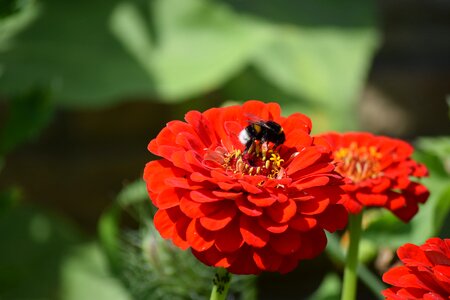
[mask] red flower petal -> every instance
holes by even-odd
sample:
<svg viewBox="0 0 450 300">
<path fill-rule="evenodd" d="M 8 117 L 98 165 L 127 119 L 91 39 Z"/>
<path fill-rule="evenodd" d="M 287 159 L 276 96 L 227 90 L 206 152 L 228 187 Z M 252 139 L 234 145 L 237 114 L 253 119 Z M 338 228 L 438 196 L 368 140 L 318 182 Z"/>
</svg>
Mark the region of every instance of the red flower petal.
<svg viewBox="0 0 450 300">
<path fill-rule="evenodd" d="M 154 217 L 154 223 L 156 228 L 159 232 L 163 238 L 171 238 L 173 234 L 173 232 L 175 228 L 175 224 L 176 218 L 174 218 L 174 214 L 169 213 L 172 211 L 168 210 L 164 210 L 162 209 L 157 211 Z"/>
<path fill-rule="evenodd" d="M 311 145 L 313 140 L 309 133 L 304 130 L 306 129 L 298 129 L 291 131 L 287 131 L 288 133 L 286 136 L 286 141 L 284 144 L 285 146 L 290 147 L 308 146 Z"/>
<path fill-rule="evenodd" d="M 287 169 L 287 174 L 290 175 L 294 174 L 294 173 L 303 169 L 315 163 L 322 155 L 321 153 L 316 150 L 318 149 L 312 148 L 306 148 L 298 154 L 292 161 L 289 165 Z"/>
<path fill-rule="evenodd" d="M 299 190 L 304 190 L 312 187 L 323 186 L 327 185 L 330 181 L 329 177 L 327 176 L 318 176 L 316 177 L 311 177 L 301 181 L 295 182 L 295 187 Z"/>
<path fill-rule="evenodd" d="M 174 244 L 183 250 L 186 250 L 190 245 L 187 241 L 186 234 L 187 228 L 190 223 L 190 219 L 186 217 L 182 218 L 179 218 L 176 223 L 175 229 L 173 233 L 172 240 Z"/>
<path fill-rule="evenodd" d="M 410 244 L 406 244 L 398 249 L 397 253 L 404 265 L 392 268 L 383 275 L 383 280 L 393 286 L 382 293 L 390 299 L 404 299 L 408 297 L 412 299 L 448 299 L 450 296 L 450 263 L 450 249 L 447 248 L 447 244 L 450 240 L 442 240 L 437 238 L 433 238 L 426 241 L 424 245 L 418 246 Z"/>
<path fill-rule="evenodd" d="M 239 198 L 242 198 L 243 193 L 242 192 L 238 192 L 220 191 L 212 191 L 212 194 L 217 197 L 223 199 L 235 200 Z"/>
<path fill-rule="evenodd" d="M 242 247 L 238 253 L 237 251 L 237 257 L 233 262 L 231 266 L 227 269 L 232 273 L 237 274 L 258 274 L 262 271 L 256 265 L 253 259 L 252 259 L 254 251 L 254 250 L 249 247 Z"/>
<path fill-rule="evenodd" d="M 240 232 L 239 221 L 235 220 L 219 232 L 216 235 L 215 245 L 217 249 L 221 252 L 228 253 L 232 253 L 236 251 L 243 246 L 244 240 Z"/>
<path fill-rule="evenodd" d="M 253 254 L 253 259 L 258 268 L 265 271 L 274 271 L 278 270 L 283 260 L 282 256 L 275 253 L 266 248 L 261 248 L 263 249 L 257 249 Z"/>
<path fill-rule="evenodd" d="M 315 257 L 319 254 L 325 249 L 327 242 L 326 236 L 324 232 L 321 228 L 315 228 L 309 231 L 302 233 L 302 246 L 296 256 L 300 259 L 310 259 Z"/>
<path fill-rule="evenodd" d="M 315 218 L 303 216 L 302 215 L 298 215 L 294 217 L 289 221 L 289 226 L 296 230 L 301 231 L 308 231 L 315 227 L 317 225 L 317 221 Z"/>
<path fill-rule="evenodd" d="M 247 192 L 251 194 L 257 194 L 262 193 L 262 190 L 257 187 L 254 185 L 252 185 L 243 180 L 240 180 L 239 182 L 242 186 L 243 189 Z"/>
<path fill-rule="evenodd" d="M 233 218 L 236 214 L 236 210 L 235 206 L 230 204 L 231 205 L 221 205 L 221 209 L 207 216 L 199 218 L 200 224 L 205 228 L 211 231 L 215 231 L 219 230 L 223 228 L 231 222 Z"/>
<path fill-rule="evenodd" d="M 272 233 L 281 233 L 287 230 L 289 226 L 287 223 L 281 224 L 272 220 L 273 219 L 268 218 L 263 216 L 264 217 L 258 218 L 259 225 L 266 230 Z"/>
<path fill-rule="evenodd" d="M 283 129 L 284 127 L 285 132 L 291 132 L 298 129 L 305 131 L 305 132 L 310 133 L 312 125 L 311 120 L 306 116 L 300 113 L 295 113 L 291 115 L 282 123 Z"/>
<path fill-rule="evenodd" d="M 240 231 L 244 240 L 248 245 L 258 248 L 264 247 L 267 243 L 270 237 L 269 233 L 260 226 L 257 221 L 252 218 L 242 215 L 240 218 Z"/>
<path fill-rule="evenodd" d="M 236 204 L 239 210 L 243 213 L 249 216 L 255 217 L 260 216 L 263 214 L 263 210 L 262 208 L 257 206 L 250 202 L 246 199 L 242 197 L 243 198 L 240 198 L 236 199 Z"/>
<path fill-rule="evenodd" d="M 196 190 L 190 192 L 190 198 L 195 201 L 198 202 L 202 203 L 215 202 L 221 200 L 223 200 L 222 199 L 213 194 L 211 191 L 205 190 Z"/>
<path fill-rule="evenodd" d="M 271 205 L 276 202 L 276 200 L 272 195 L 268 194 L 263 194 L 255 195 L 251 194 L 249 195 L 248 196 L 248 201 L 249 201 L 259 207 L 267 207 Z"/>
<path fill-rule="evenodd" d="M 296 268 L 298 264 L 298 260 L 295 257 L 291 256 L 285 256 L 283 259 L 282 265 L 280 266 L 279 271 L 281 274 L 285 274 L 289 272 L 290 272 Z"/>
<path fill-rule="evenodd" d="M 210 248 L 214 243 L 214 236 L 213 232 L 209 231 L 202 227 L 197 219 L 193 219 L 189 225 L 186 234 L 187 240 L 193 249 L 197 251 L 204 251 Z"/>
<path fill-rule="evenodd" d="M 277 252 L 282 255 L 289 255 L 295 253 L 300 248 L 301 244 L 301 240 L 299 232 L 291 229 L 289 229 L 281 234 L 273 235 L 270 240 L 270 244 L 275 250 Z"/>
<path fill-rule="evenodd" d="M 347 223 L 348 219 L 348 215 L 346 210 L 343 206 L 339 205 L 330 205 L 322 214 L 318 215 L 318 221 L 322 228 L 323 228 L 330 232 L 334 232 L 338 230 L 344 229 Z"/>
<path fill-rule="evenodd" d="M 196 256 L 195 257 L 205 264 L 211 266 L 226 268 L 229 268 L 236 258 L 236 255 L 225 255 L 219 251 L 214 247 L 213 247 L 201 252 L 197 251 L 194 249 L 192 249 L 192 253 Z"/>
<path fill-rule="evenodd" d="M 357 192 L 356 195 L 356 199 L 361 203 L 366 206 L 384 206 L 388 200 L 388 196 L 383 194 L 367 194 L 359 192 Z"/>
<path fill-rule="evenodd" d="M 297 210 L 297 206 L 295 202 L 295 201 L 289 199 L 287 202 L 281 202 L 283 203 L 277 202 L 275 203 L 266 209 L 267 214 L 269 215 L 271 219 L 278 223 L 285 223 L 287 222 L 296 214 Z"/>
<path fill-rule="evenodd" d="M 212 214 L 219 210 L 221 208 L 221 204 L 218 202 L 198 203 L 200 202 L 193 201 L 186 197 L 182 197 L 180 201 L 180 208 L 183 213 L 187 216 L 191 218 L 193 218 L 204 217 Z"/>
<path fill-rule="evenodd" d="M 342 175 L 347 177 L 347 182 L 344 188 L 348 193 L 347 197 L 339 202 L 351 213 L 359 213 L 364 206 L 371 206 L 384 207 L 390 210 L 404 222 L 408 222 L 418 211 L 418 203 L 424 203 L 429 195 L 428 190 L 422 185 L 412 182 L 410 178 L 414 176 L 421 177 L 426 176 L 428 172 L 424 166 L 417 163 L 411 158 L 413 148 L 406 142 L 396 139 L 359 132 L 342 134 L 331 133 L 320 136 L 327 141 L 332 149 L 337 166 L 337 170 Z"/>
<path fill-rule="evenodd" d="M 177 192 L 177 191 L 178 190 L 169 188 L 159 193 L 155 201 L 156 205 L 161 209 L 165 209 L 178 206 L 180 202 L 181 192 Z"/>
<path fill-rule="evenodd" d="M 325 211 L 329 204 L 329 200 L 327 199 L 323 199 L 325 200 L 317 201 L 311 200 L 302 202 L 298 202 L 298 210 L 304 215 L 316 215 L 321 213 Z"/>
<path fill-rule="evenodd" d="M 402 221 L 407 222 L 418 212 L 418 205 L 414 198 L 408 197 L 404 197 L 406 201 L 406 205 L 398 209 L 392 210 L 393 213 L 402 220 Z"/>
</svg>

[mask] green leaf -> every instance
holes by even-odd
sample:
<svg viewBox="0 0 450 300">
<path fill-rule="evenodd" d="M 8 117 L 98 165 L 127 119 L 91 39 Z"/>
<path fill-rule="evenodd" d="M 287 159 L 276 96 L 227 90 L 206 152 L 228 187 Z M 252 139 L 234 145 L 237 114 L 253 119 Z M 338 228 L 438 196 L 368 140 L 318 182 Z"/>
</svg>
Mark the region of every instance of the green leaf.
<svg viewBox="0 0 450 300">
<path fill-rule="evenodd" d="M 447 176 L 450 176 L 450 136 L 440 136 L 442 137 L 424 138 L 420 138 L 417 143 L 417 147 L 420 149 L 418 154 L 423 153 L 430 155 L 433 155 L 439 158 L 441 165 L 444 169 Z M 434 165 L 430 166 L 427 163 L 427 167 L 433 170 L 440 168 Z"/>
<path fill-rule="evenodd" d="M 110 15 L 117 1 L 91 1 L 85 0 L 75 1 L 42 0 L 40 14 L 33 24 L 20 34 L 15 37 L 14 44 L 4 53 L 0 54 L 3 70 L 3 75 L 0 79 L 0 89 L 3 93 L 14 94 L 37 84 L 51 86 L 55 98 L 62 104 L 70 106 L 98 106 L 116 102 L 126 95 L 148 95 L 154 94 L 153 84 L 147 73 L 132 59 L 125 52 L 110 32 L 108 26 Z"/>
<path fill-rule="evenodd" d="M 450 184 L 448 184 L 446 188 L 444 190 L 439 196 L 436 206 L 435 211 L 435 228 L 434 228 L 436 232 L 439 232 L 444 229 L 449 230 L 449 228 L 444 225 L 446 221 L 449 217 L 450 205 Z"/>
<path fill-rule="evenodd" d="M 363 234 L 364 238 L 378 245 L 382 245 L 384 247 L 390 247 L 391 249 L 395 249 L 404 244 L 411 241 L 412 229 L 412 225 L 408 223 L 404 223 L 400 221 L 397 217 L 390 212 L 383 209 L 381 209 L 370 215 L 374 219 L 366 229 Z M 365 213 L 369 215 L 369 212 Z"/>
<path fill-rule="evenodd" d="M 23 7 L 28 5 L 32 0 L 2 0 L 0 3 L 0 18 L 2 18 L 7 17 L 16 13 L 20 11 Z"/>
<path fill-rule="evenodd" d="M 147 193 L 146 185 L 144 181 L 140 179 L 133 182 L 125 186 L 121 191 L 117 197 L 117 202 L 121 207 L 125 207 L 138 204 L 149 200 L 148 191 Z"/>
<path fill-rule="evenodd" d="M 1 190 L 0 193 L 0 218 L 6 213 L 8 212 L 16 206 L 22 198 L 22 192 L 19 188 L 15 187 L 12 187 L 5 190 Z"/>
<path fill-rule="evenodd" d="M 146 220 L 151 219 L 153 214 L 149 204 L 150 202 L 144 180 L 136 180 L 123 188 L 116 198 L 116 200 L 103 212 L 99 220 L 98 227 L 98 232 L 101 245 L 109 260 L 111 267 L 116 273 L 120 270 L 122 262 L 120 258 L 121 244 L 121 228 L 120 223 L 123 210 L 126 211 L 137 221 L 141 221 L 146 222 Z"/>
<path fill-rule="evenodd" d="M 32 207 L 16 206 L 0 215 L 0 234 L 2 238 L 0 250 L 0 299 L 59 299 L 60 265 L 72 247 L 81 241 L 81 236 L 74 228 L 63 219 L 50 215 Z"/>
<path fill-rule="evenodd" d="M 39 133 L 49 122 L 53 113 L 53 104 L 50 97 L 45 89 L 39 88 L 35 88 L 21 96 L 14 98 L 10 103 L 9 113 L 4 127 L 0 129 L 0 156 L 4 155 L 12 150 L 17 145 L 29 139 L 36 138 Z"/>
<path fill-rule="evenodd" d="M 330 273 L 325 276 L 325 277 L 317 290 L 307 299 L 312 300 L 330 300 L 339 299 L 341 288 L 341 281 L 338 275 L 334 273 Z"/>
<path fill-rule="evenodd" d="M 120 246 L 120 213 L 121 215 L 120 207 L 113 203 L 110 207 L 103 212 L 98 223 L 98 232 L 101 245 L 107 256 L 109 260 L 111 267 L 116 272 L 120 266 L 119 254 Z"/>
<path fill-rule="evenodd" d="M 0 52 L 5 51 L 13 45 L 13 37 L 18 33 L 25 28 L 37 17 L 39 12 L 38 5 L 33 0 L 17 1 L 12 0 L 8 1 L 1 0 L 4 6 L 9 6 L 8 8 L 2 7 L 0 3 Z M 0 79 L 3 72 L 3 67 L 0 63 Z M 12 13 L 15 14 L 8 15 Z"/>
<path fill-rule="evenodd" d="M 227 6 L 217 1 L 197 0 L 163 0 L 149 1 L 153 15 L 147 15 L 150 8 L 142 9 L 138 2 L 92 1 L 83 0 L 75 2 L 43 0 L 42 13 L 33 25 L 17 37 L 14 46 L 0 57 L 4 64 L 4 74 L 0 82 L 0 88 L 7 93 L 13 93 L 37 83 L 49 84 L 62 104 L 73 106 L 86 105 L 101 105 L 115 102 L 128 95 L 157 95 L 163 100 L 178 101 L 213 90 L 228 80 L 242 69 L 268 36 L 268 32 L 257 22 L 244 16 L 237 15 Z M 156 40 L 152 39 L 151 32 L 156 32 Z M 154 25 L 149 23 L 146 19 L 151 19 Z"/>
<path fill-rule="evenodd" d="M 129 2 L 119 5 L 113 15 L 112 22 L 113 31 L 126 48 L 153 78 L 158 94 L 168 101 L 176 101 L 215 89 L 241 70 L 270 35 L 264 27 L 251 19 L 234 13 L 229 7 L 217 1 L 193 0 L 158 0 L 152 2 L 152 10 L 154 17 L 156 41 L 153 45 L 149 40 L 150 32 L 144 27 L 143 17 L 139 15 L 137 8 Z"/>
<path fill-rule="evenodd" d="M 272 29 L 273 33 L 271 42 L 268 46 L 261 48 L 254 60 L 256 68 L 271 82 L 292 95 L 315 104 L 330 118 L 347 115 L 353 112 L 360 92 L 363 86 L 371 59 L 378 43 L 378 33 L 375 27 L 375 19 L 372 1 L 346 1 L 342 2 L 328 1 L 299 1 L 284 8 L 298 13 L 297 17 L 291 21 L 295 20 L 296 24 L 282 23 Z M 351 122 L 352 118 L 344 118 L 335 130 L 352 128 L 356 125 Z M 280 4 L 274 2 L 264 7 L 271 7 L 275 11 L 280 10 Z"/>
<path fill-rule="evenodd" d="M 220 94 L 224 95 L 225 99 L 230 99 L 235 103 L 241 103 L 245 100 L 252 99 L 262 99 L 267 102 L 275 102 L 279 103 L 282 109 L 282 113 L 286 116 L 298 112 L 305 114 L 313 120 L 313 132 L 314 134 L 326 131 L 332 128 L 335 130 L 347 127 L 348 120 L 351 119 L 350 112 L 336 112 L 333 108 L 312 103 L 299 97 L 288 93 L 284 90 L 269 81 L 253 68 L 249 68 L 231 80 L 220 90 Z M 335 117 L 339 114 L 339 118 Z"/>
<path fill-rule="evenodd" d="M 68 300 L 90 299 L 103 300 L 130 300 L 132 299 L 119 280 L 113 277 L 109 271 L 106 258 L 97 244 L 91 243 L 73 249 L 70 256 L 62 263 L 61 286 L 61 299 Z"/>
</svg>

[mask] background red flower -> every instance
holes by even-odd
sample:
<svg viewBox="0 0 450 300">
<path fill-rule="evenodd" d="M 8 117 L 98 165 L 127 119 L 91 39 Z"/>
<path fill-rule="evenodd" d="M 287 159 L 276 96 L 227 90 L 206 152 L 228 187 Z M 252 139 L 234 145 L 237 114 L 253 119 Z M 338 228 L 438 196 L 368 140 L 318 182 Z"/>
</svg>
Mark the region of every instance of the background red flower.
<svg viewBox="0 0 450 300">
<path fill-rule="evenodd" d="M 319 144 L 310 136 L 311 122 L 307 116 L 297 113 L 286 118 L 281 116 L 279 105 L 274 103 L 265 104 L 259 101 L 249 101 L 242 105 L 210 109 L 202 113 L 192 110 L 185 115 L 186 122 L 172 120 L 149 145 L 149 150 L 163 159 L 150 162 L 145 166 L 144 176 L 149 194 L 154 205 L 159 209 L 154 218 L 155 226 L 163 237 L 172 240 L 174 244 L 183 249 L 191 248 L 193 253 L 199 260 L 208 265 L 227 268 L 231 273 L 246 274 L 256 274 L 262 271 L 288 272 L 296 267 L 299 260 L 316 256 L 325 248 L 326 240 L 324 229 L 332 232 L 345 226 L 347 221 L 347 213 L 344 207 L 336 202 L 340 199 L 342 178 L 335 172 L 330 149 L 323 143 Z M 271 142 L 264 145 L 257 141 L 247 153 L 237 136 L 249 123 L 250 118 L 275 121 L 283 127 L 286 138 L 285 143 L 276 148 Z"/>
<path fill-rule="evenodd" d="M 418 299 L 439 300 L 450 299 L 450 239 L 431 238 L 427 240 L 425 244 L 418 246 L 411 244 L 405 244 L 397 250 L 398 256 L 403 263 L 403 266 L 397 266 L 387 271 L 383 276 L 383 281 L 391 285 L 391 287 L 383 291 L 383 295 L 388 299 L 396 300 L 413 299 Z"/>
<path fill-rule="evenodd" d="M 329 133 L 321 136 L 329 143 L 334 150 L 334 159 L 338 163 L 337 171 L 347 178 L 347 184 L 343 187 L 347 193 L 343 195 L 342 202 L 352 214 L 358 214 L 364 206 L 372 206 L 385 207 L 406 223 L 418 212 L 418 203 L 423 203 L 428 199 L 429 193 L 425 186 L 409 178 L 414 177 L 420 178 L 429 174 L 425 166 L 414 161 L 411 157 L 413 150 L 412 146 L 402 140 L 381 136 L 376 136 L 369 133 L 361 133 L 353 132 L 344 134 L 334 133 Z"/>
</svg>

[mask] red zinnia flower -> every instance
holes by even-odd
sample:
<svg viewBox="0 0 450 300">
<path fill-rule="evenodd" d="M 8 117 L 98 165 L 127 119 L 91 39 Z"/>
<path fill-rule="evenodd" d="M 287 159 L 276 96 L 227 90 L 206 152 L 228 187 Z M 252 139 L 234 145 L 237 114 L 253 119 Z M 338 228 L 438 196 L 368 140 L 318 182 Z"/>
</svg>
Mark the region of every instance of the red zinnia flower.
<svg viewBox="0 0 450 300">
<path fill-rule="evenodd" d="M 316 256 L 324 249 L 327 240 L 323 230 L 334 231 L 346 226 L 347 212 L 338 202 L 342 190 L 338 185 L 342 183 L 342 177 L 335 172 L 330 149 L 316 143 L 310 135 L 311 123 L 307 116 L 297 113 L 287 117 L 280 116 L 280 106 L 274 103 L 265 104 L 258 101 L 249 101 L 241 106 L 210 109 L 202 113 L 192 110 L 185 115 L 186 122 L 172 120 L 149 145 L 149 151 L 164 158 L 150 162 L 145 167 L 144 176 L 149 194 L 155 206 L 159 209 L 154 218 L 156 228 L 164 238 L 171 239 L 175 245 L 183 249 L 191 248 L 194 255 L 207 265 L 227 268 L 230 272 L 240 274 L 255 274 L 265 271 L 287 272 L 295 268 L 299 260 Z M 283 127 L 286 141 L 281 145 L 255 140 L 247 151 L 239 139 L 239 133 L 249 125 L 249 117 L 265 121 L 272 120 Z"/>
<path fill-rule="evenodd" d="M 394 286 L 382 291 L 383 295 L 388 299 L 396 300 L 415 299 L 438 300 L 450 299 L 450 239 L 429 238 L 424 245 L 418 246 L 411 244 L 405 244 L 397 250 L 397 254 L 404 265 L 395 267 L 387 271 L 383 276 L 383 281 Z"/>
<path fill-rule="evenodd" d="M 364 206 L 372 206 L 385 207 L 406 223 L 418 212 L 418 203 L 424 203 L 429 195 L 427 188 L 421 184 L 410 180 L 410 176 L 417 177 L 426 176 L 428 172 L 425 166 L 411 159 L 413 148 L 406 142 L 396 139 L 364 133 L 348 133 L 344 134 L 331 133 L 322 135 L 330 144 L 334 151 L 334 158 L 338 164 L 336 170 L 342 175 L 347 177 L 348 181 L 344 188 L 347 193 L 342 197 L 342 203 L 346 206 L 350 213 L 356 214 L 360 212 Z"/>
</svg>

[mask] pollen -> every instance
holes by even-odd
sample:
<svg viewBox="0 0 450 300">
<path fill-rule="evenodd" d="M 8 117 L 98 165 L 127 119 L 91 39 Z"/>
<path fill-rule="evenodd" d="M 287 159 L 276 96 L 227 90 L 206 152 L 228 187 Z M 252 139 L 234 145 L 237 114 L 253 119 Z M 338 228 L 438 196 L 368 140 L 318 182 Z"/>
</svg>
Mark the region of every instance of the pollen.
<svg viewBox="0 0 450 300">
<path fill-rule="evenodd" d="M 225 155 L 222 166 L 228 171 L 232 171 L 234 174 L 251 175 L 260 175 L 265 176 L 270 179 L 278 179 L 284 175 L 283 166 L 284 160 L 276 150 L 268 148 L 268 144 L 264 143 L 254 142 L 246 152 L 236 149 Z"/>
<path fill-rule="evenodd" d="M 371 178 L 376 178 L 382 175 L 380 165 L 380 161 L 383 155 L 373 146 L 368 147 L 364 146 L 358 146 L 358 143 L 352 142 L 348 148 L 341 148 L 334 153 L 335 160 L 340 163 L 337 167 L 337 170 L 340 174 L 349 178 L 354 182 L 359 182 Z"/>
</svg>

